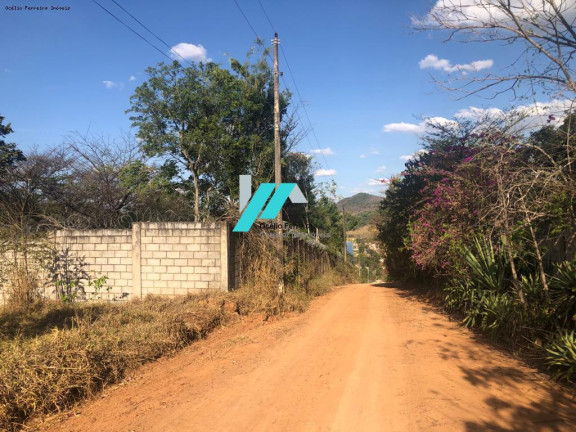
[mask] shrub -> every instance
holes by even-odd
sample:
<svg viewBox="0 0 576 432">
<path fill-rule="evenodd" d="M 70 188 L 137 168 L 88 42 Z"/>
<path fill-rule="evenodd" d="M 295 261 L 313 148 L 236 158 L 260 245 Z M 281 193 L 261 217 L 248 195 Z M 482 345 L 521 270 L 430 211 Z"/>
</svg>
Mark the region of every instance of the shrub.
<svg viewBox="0 0 576 432">
<path fill-rule="evenodd" d="M 12 308 L 19 309 L 27 309 L 36 301 L 40 298 L 39 281 L 35 272 L 22 265 L 15 265 L 8 269 L 6 281 L 3 285 L 3 289 L 5 290 L 5 294 L 8 298 L 8 303 Z"/>
<path fill-rule="evenodd" d="M 508 276 L 508 263 L 504 253 L 496 250 L 491 241 L 483 238 L 475 237 L 472 248 L 465 247 L 466 260 L 470 273 L 470 278 L 479 289 L 497 292 L 504 292 L 509 285 Z"/>
<path fill-rule="evenodd" d="M 506 260 L 502 253 L 496 251 L 491 241 L 476 237 L 474 241 L 472 248 L 465 247 L 465 258 L 468 268 L 468 277 L 454 280 L 445 287 L 445 301 L 449 310 L 460 312 L 465 315 L 463 322 L 468 327 L 481 326 L 494 329 L 497 324 L 493 312 L 504 307 L 507 302 L 505 298 L 495 297 L 494 294 L 506 292 L 507 282 L 507 269 Z"/>
<path fill-rule="evenodd" d="M 489 240 L 475 238 L 472 248 L 465 248 L 466 254 L 465 258 L 469 269 L 468 277 L 463 280 L 455 280 L 445 288 L 445 303 L 448 309 L 454 311 L 462 313 L 464 325 L 470 328 L 477 328 L 490 334 L 496 338 L 509 338 L 514 337 L 525 322 L 526 316 L 523 308 L 508 289 L 509 283 L 507 259 L 503 253 L 495 248 Z M 530 293 L 536 289 L 534 278 L 529 278 L 522 281 L 527 285 L 532 284 Z"/>
<path fill-rule="evenodd" d="M 83 298 L 85 295 L 85 285 L 89 280 L 89 276 L 86 270 L 87 265 L 84 258 L 73 254 L 68 247 L 61 250 L 53 249 L 48 251 L 43 258 L 42 265 L 48 274 L 49 282 L 54 288 L 55 292 L 60 299 L 65 302 L 71 302 L 77 299 L 78 297 Z"/>
<path fill-rule="evenodd" d="M 551 278 L 549 283 L 550 291 L 550 296 L 554 306 L 554 311 L 557 318 L 564 326 L 576 317 L 576 262 L 563 262 L 558 266 L 556 275 Z"/>
<path fill-rule="evenodd" d="M 565 332 L 559 336 L 551 343 L 547 349 L 547 362 L 551 370 L 554 371 L 556 378 L 571 381 L 576 380 L 576 336 L 574 331 L 569 332 Z"/>
<path fill-rule="evenodd" d="M 480 328 L 489 333 L 496 338 L 509 338 L 514 336 L 523 322 L 522 315 L 522 309 L 509 293 L 498 293 L 490 292 L 482 298 L 481 305 L 482 312 L 481 313 L 482 318 Z"/>
</svg>

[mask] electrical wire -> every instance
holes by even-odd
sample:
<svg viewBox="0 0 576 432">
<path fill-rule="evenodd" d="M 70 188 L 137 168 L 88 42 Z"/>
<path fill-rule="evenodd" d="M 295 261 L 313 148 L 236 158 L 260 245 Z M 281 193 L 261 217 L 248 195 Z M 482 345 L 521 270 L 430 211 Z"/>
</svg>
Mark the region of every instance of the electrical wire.
<svg viewBox="0 0 576 432">
<path fill-rule="evenodd" d="M 136 35 L 161 54 L 171 60 L 172 60 L 167 54 L 131 27 L 122 20 L 115 15 L 96 0 L 91 0 L 107 13 Z"/>
<path fill-rule="evenodd" d="M 237 1 L 238 0 L 233 0 L 244 19 L 248 25 L 252 30 L 253 34 L 254 33 L 258 40 L 261 40 L 260 36 L 258 34 L 255 29 L 252 25 L 250 21 L 247 17 L 243 10 Z"/>
<path fill-rule="evenodd" d="M 257 0 L 259 4 L 261 9 L 265 16 L 273 31 L 276 33 L 276 30 L 272 22 L 265 9 L 260 0 Z"/>
<path fill-rule="evenodd" d="M 155 38 L 169 49 L 169 51 L 173 53 L 179 57 L 184 61 L 193 67 L 193 63 L 192 63 L 177 52 L 167 43 L 150 29 L 142 22 L 131 13 L 124 7 L 115 0 L 110 0 L 115 4 L 128 15 L 139 24 L 147 31 L 155 37 Z"/>
<path fill-rule="evenodd" d="M 312 152 L 321 156 L 327 169 L 328 167 L 328 162 L 322 150 L 317 136 L 300 92 L 289 62 L 284 49 L 282 45 L 280 45 L 280 50 L 286 64 L 297 95 L 299 104 L 303 110 L 316 144 L 316 149 L 313 149 L 307 134 L 306 137 Z M 272 30 L 276 33 L 276 29 L 269 16 L 261 1 L 257 0 L 258 3 Z M 303 124 L 298 111 L 295 111 L 296 114 L 300 123 Z M 281 77 L 286 87 L 287 85 L 285 79 Z M 255 34 L 258 36 L 251 24 L 249 23 Z M 240 10 L 241 9 L 236 0 L 234 0 Z M 245 19 L 249 22 L 243 12 L 242 13 Z"/>
</svg>

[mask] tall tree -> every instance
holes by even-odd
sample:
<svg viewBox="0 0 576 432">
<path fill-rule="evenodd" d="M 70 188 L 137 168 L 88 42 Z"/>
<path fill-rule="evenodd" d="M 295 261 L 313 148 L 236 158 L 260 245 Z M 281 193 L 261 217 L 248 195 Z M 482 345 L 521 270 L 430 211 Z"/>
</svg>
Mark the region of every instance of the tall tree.
<svg viewBox="0 0 576 432">
<path fill-rule="evenodd" d="M 214 63 L 193 65 L 185 68 L 178 62 L 147 69 L 149 80 L 138 87 L 131 99 L 132 125 L 138 128 L 137 136 L 141 139 L 141 146 L 146 155 L 163 159 L 165 169 L 173 172 L 177 187 L 191 195 L 195 220 L 223 213 L 226 201 L 233 200 L 238 196 L 238 174 L 252 174 L 257 181 L 268 180 L 272 174 L 273 148 L 273 110 L 272 75 L 263 54 L 259 62 L 242 64 L 235 60 L 231 60 L 231 70 L 225 69 Z M 286 112 L 290 94 L 284 91 L 282 99 L 282 113 Z M 291 130 L 288 124 L 284 129 L 284 148 L 289 141 L 285 134 Z"/>
<path fill-rule="evenodd" d="M 139 150 L 138 144 L 131 135 L 120 139 L 112 139 L 101 135 L 73 133 L 67 137 L 64 148 L 68 156 L 69 164 L 66 180 L 60 189 L 50 193 L 49 197 L 60 205 L 62 224 L 87 228 L 116 228 L 130 226 L 131 222 L 139 220 L 164 220 L 165 216 L 170 219 L 181 219 L 179 212 L 172 211 L 184 206 L 181 195 L 165 187 L 165 174 L 146 160 Z"/>
</svg>

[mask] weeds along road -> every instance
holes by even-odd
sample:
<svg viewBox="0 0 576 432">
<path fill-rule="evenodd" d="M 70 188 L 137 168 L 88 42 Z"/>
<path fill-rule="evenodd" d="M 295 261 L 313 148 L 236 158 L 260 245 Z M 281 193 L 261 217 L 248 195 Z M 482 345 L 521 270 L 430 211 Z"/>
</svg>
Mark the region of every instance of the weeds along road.
<svg viewBox="0 0 576 432">
<path fill-rule="evenodd" d="M 474 339 L 473 335 L 401 289 L 390 286 L 349 285 L 315 301 L 307 313 L 264 324 L 261 319 L 248 318 L 220 330 L 176 356 L 144 367 L 127 383 L 107 390 L 102 397 L 77 409 L 76 415 L 50 426 L 55 431 L 382 431 L 576 431 L 576 404 L 573 398 L 537 375 L 534 370 Z"/>
</svg>

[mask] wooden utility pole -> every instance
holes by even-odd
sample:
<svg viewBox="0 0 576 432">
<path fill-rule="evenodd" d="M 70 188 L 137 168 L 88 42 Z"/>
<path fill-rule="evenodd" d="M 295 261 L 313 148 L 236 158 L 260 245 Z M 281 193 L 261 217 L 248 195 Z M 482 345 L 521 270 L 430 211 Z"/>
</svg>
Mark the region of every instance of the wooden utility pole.
<svg viewBox="0 0 576 432">
<path fill-rule="evenodd" d="M 275 181 L 277 189 L 282 181 L 281 174 L 281 150 L 280 127 L 280 103 L 279 80 L 280 75 L 278 57 L 278 46 L 280 42 L 276 32 L 272 41 L 273 47 L 273 69 L 274 99 L 274 143 Z M 282 210 L 279 211 L 276 221 L 278 225 L 277 233 L 278 237 L 278 246 L 280 280 L 278 289 L 281 294 L 284 290 L 284 269 L 283 236 L 283 229 Z"/>
<path fill-rule="evenodd" d="M 279 42 L 278 35 L 276 32 L 273 40 L 274 66 L 273 76 L 274 82 L 274 124 L 275 164 L 275 179 L 277 188 L 281 182 L 281 151 L 280 128 L 280 104 L 279 81 L 279 77 L 278 48 Z M 282 213 L 280 212 L 277 219 L 280 224 L 282 221 Z"/>
<path fill-rule="evenodd" d="M 347 238 L 345 223 L 345 208 L 343 203 L 342 208 L 342 220 L 343 238 L 344 236 L 343 245 L 343 259 L 346 264 L 347 258 L 347 241 L 346 236 Z"/>
</svg>

